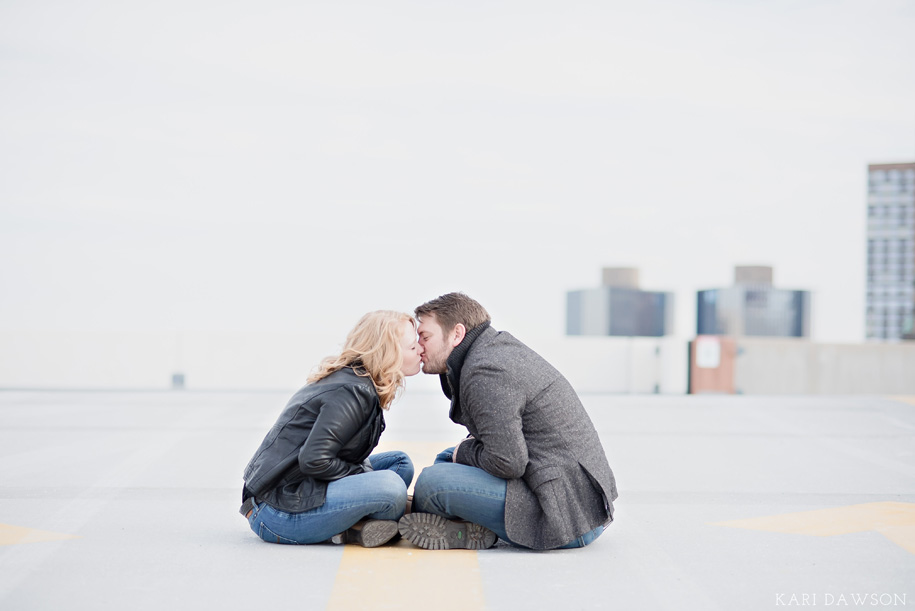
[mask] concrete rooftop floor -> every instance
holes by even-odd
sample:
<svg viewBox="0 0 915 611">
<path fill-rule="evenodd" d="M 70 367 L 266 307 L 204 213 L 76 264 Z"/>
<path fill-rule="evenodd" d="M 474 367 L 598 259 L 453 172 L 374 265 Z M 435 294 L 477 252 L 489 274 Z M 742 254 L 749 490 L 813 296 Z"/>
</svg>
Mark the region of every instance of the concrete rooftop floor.
<svg viewBox="0 0 915 611">
<path fill-rule="evenodd" d="M 278 546 L 260 542 L 237 512 L 243 468 L 294 389 L 284 392 L 0 392 L 0 609 L 420 609 L 656 609 L 749 610 L 796 606 L 915 606 L 915 397 L 840 396 L 660 396 L 586 395 L 582 397 L 599 431 L 620 488 L 615 524 L 596 542 L 583 550 L 532 552 L 501 546 L 480 552 L 419 550 L 404 542 L 371 550 L 350 546 Z M 409 389 L 390 412 L 381 448 L 409 451 L 419 470 L 438 450 L 462 437 L 462 430 L 448 421 L 444 396 Z"/>
</svg>

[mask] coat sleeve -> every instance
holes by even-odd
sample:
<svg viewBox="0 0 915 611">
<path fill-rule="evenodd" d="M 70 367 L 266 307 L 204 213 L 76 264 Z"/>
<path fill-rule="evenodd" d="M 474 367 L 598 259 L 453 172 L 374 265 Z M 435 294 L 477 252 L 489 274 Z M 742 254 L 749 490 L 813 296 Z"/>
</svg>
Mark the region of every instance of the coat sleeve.
<svg viewBox="0 0 915 611">
<path fill-rule="evenodd" d="M 299 469 L 305 474 L 320 480 L 334 481 L 349 475 L 365 472 L 362 465 L 348 462 L 338 458 L 339 452 L 361 429 L 374 408 L 374 402 L 367 389 L 356 385 L 348 385 L 327 393 L 313 427 L 298 454 Z"/>
<path fill-rule="evenodd" d="M 492 475 L 505 479 L 521 478 L 527 466 L 528 452 L 522 428 L 522 415 L 526 402 L 526 397 L 516 385 L 512 376 L 499 365 L 491 364 L 482 364 L 466 375 L 462 372 L 460 401 L 462 409 L 472 423 L 474 438 L 462 442 L 457 449 L 455 462 L 480 468 Z"/>
</svg>

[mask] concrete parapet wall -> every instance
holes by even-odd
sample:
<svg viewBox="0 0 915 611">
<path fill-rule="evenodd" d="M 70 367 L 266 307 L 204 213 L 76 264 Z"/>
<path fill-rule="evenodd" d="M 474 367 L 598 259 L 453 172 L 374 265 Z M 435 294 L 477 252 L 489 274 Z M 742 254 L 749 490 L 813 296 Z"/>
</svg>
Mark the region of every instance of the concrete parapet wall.
<svg viewBox="0 0 915 611">
<path fill-rule="evenodd" d="M 318 361 L 338 349 L 341 338 L 330 334 L 322 336 L 291 333 L 247 333 L 223 331 L 166 333 L 139 332 L 0 332 L 0 388 L 133 388 L 168 389 L 174 373 L 184 374 L 188 390 L 225 389 L 298 389 Z M 650 393 L 681 394 L 686 392 L 687 349 L 684 341 L 671 338 L 566 337 L 539 338 L 519 337 L 561 371 L 579 392 Z M 438 376 L 417 375 L 407 380 L 407 390 L 440 391 Z"/>
<path fill-rule="evenodd" d="M 558 339 L 526 341 L 528 345 L 535 349 L 560 371 L 579 392 L 629 393 L 640 394 L 681 394 L 686 392 L 686 375 L 688 362 L 687 343 L 676 338 L 618 337 L 566 337 Z"/>
<path fill-rule="evenodd" d="M 183 373 L 189 390 L 224 389 L 296 389 L 319 360 L 338 349 L 339 337 L 296 334 L 211 332 L 169 333 L 25 332 L 0 332 L 0 388 L 170 388 L 172 374 Z M 732 384 L 719 384 L 721 376 L 713 376 L 715 387 L 704 386 L 694 370 L 694 392 L 732 392 L 751 394 L 915 394 L 915 342 L 892 344 L 819 344 L 800 339 L 778 338 L 736 338 L 736 350 L 722 351 L 722 358 L 731 358 L 733 368 L 726 373 Z M 681 394 L 687 392 L 687 371 L 691 368 L 686 341 L 675 338 L 564 337 L 538 338 L 520 337 L 564 374 L 579 393 Z M 407 380 L 407 389 L 439 391 L 438 377 L 420 375 Z"/>
<path fill-rule="evenodd" d="M 881 344 L 825 344 L 793 339 L 771 338 L 739 338 L 735 367 L 735 388 L 738 393 L 753 394 L 915 394 L 915 343 Z"/>
</svg>

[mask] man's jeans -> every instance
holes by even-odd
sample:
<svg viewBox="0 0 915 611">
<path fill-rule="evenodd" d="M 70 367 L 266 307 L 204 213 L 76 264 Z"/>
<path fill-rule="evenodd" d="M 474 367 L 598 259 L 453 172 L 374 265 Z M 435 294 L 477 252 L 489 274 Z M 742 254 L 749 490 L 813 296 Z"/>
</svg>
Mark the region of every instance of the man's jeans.
<svg viewBox="0 0 915 611">
<path fill-rule="evenodd" d="M 414 491 L 412 511 L 431 513 L 450 519 L 459 519 L 479 524 L 493 531 L 498 537 L 516 547 L 524 547 L 511 541 L 506 534 L 505 519 L 506 480 L 494 476 L 481 469 L 466 465 L 452 463 L 453 448 L 448 448 L 437 456 L 433 465 L 424 469 L 418 477 Z M 580 548 L 588 545 L 603 532 L 603 525 L 565 544 L 558 549 Z"/>
<path fill-rule="evenodd" d="M 414 471 L 412 461 L 404 452 L 395 451 L 370 455 L 369 460 L 374 471 L 348 476 L 328 483 L 325 503 L 319 507 L 300 513 L 289 513 L 278 510 L 262 502 L 257 503 L 248 520 L 253 531 L 265 541 L 273 543 L 294 544 L 307 544 L 323 542 L 346 530 L 364 518 L 388 520 L 398 520 L 404 513 L 408 486 L 412 482 Z"/>
</svg>

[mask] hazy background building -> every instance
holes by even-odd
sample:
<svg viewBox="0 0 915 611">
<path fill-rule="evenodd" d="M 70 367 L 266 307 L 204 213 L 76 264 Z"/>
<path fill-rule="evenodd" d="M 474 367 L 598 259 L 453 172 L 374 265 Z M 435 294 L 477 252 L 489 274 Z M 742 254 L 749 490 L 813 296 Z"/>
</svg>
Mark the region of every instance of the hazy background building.
<svg viewBox="0 0 915 611">
<path fill-rule="evenodd" d="M 913 337 L 913 314 L 915 310 L 915 163 L 873 164 L 868 166 L 866 338 L 870 340 L 896 340 Z"/>
<path fill-rule="evenodd" d="M 660 337 L 673 333 L 674 307 L 674 298 L 671 292 L 646 291 L 639 288 L 639 270 L 635 268 L 603 268 L 602 273 L 602 287 L 567 292 L 567 335 Z"/>
<path fill-rule="evenodd" d="M 736 266 L 735 271 L 735 284 L 731 287 L 698 291 L 697 302 L 697 335 L 761 336 L 780 337 L 810 337 L 810 291 L 779 289 L 773 286 L 772 268 L 767 266 Z"/>
</svg>

